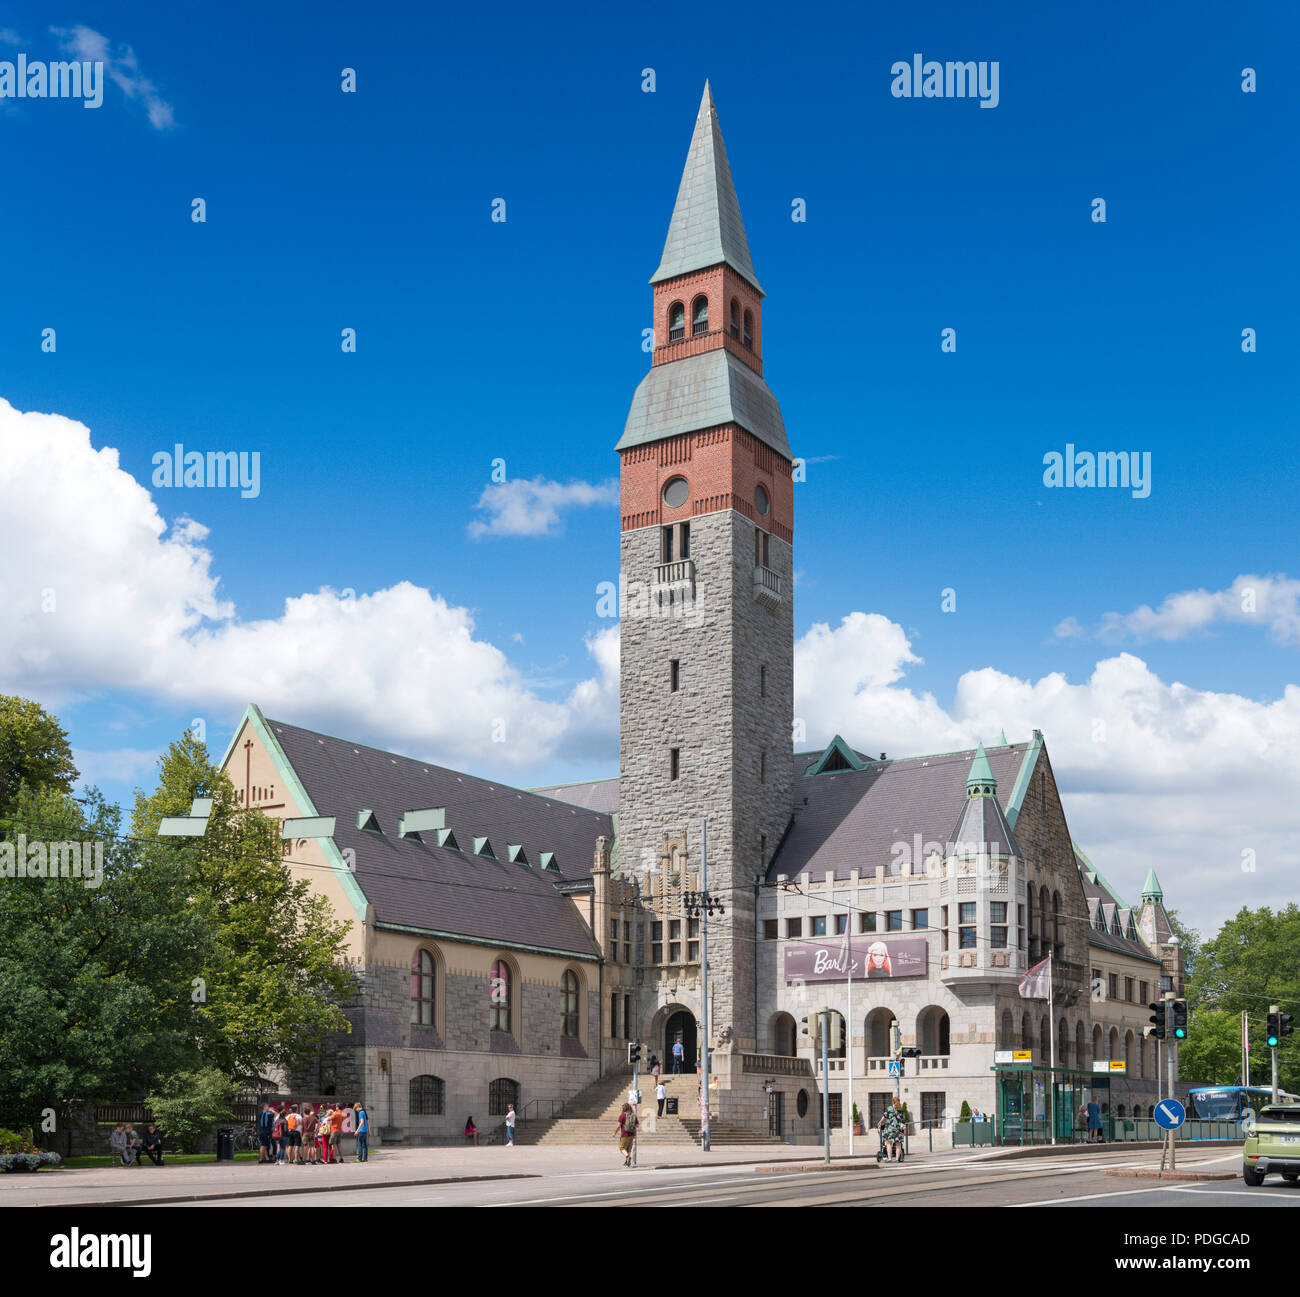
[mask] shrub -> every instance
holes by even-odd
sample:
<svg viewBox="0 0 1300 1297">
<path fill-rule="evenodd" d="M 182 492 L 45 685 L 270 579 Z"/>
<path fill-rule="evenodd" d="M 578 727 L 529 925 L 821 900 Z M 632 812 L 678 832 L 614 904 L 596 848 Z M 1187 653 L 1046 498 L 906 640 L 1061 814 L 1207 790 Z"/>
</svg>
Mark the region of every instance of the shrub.
<svg viewBox="0 0 1300 1297">
<path fill-rule="evenodd" d="M 164 1132 L 169 1143 L 183 1152 L 195 1153 L 203 1136 L 212 1125 L 233 1120 L 232 1107 L 236 1090 L 234 1084 L 217 1069 L 209 1067 L 193 1072 L 175 1073 L 161 1079 L 146 1100 L 154 1119 Z"/>
<path fill-rule="evenodd" d="M 968 1101 L 963 1099 L 958 1120 L 961 1122 L 967 1122 L 971 1120 L 972 1115 L 972 1111 Z"/>
<path fill-rule="evenodd" d="M 34 1153 L 38 1151 L 28 1138 L 17 1132 L 6 1129 L 0 1127 L 0 1154 Z"/>
<path fill-rule="evenodd" d="M 852 1106 L 852 1120 L 855 1125 L 860 1125 L 863 1123 L 858 1105 L 855 1102 Z"/>
<path fill-rule="evenodd" d="M 57 1167 L 62 1163 L 62 1157 L 56 1152 L 22 1152 L 20 1153 L 0 1153 L 0 1171 L 6 1172 L 17 1171 L 35 1171 L 44 1166 Z"/>
</svg>

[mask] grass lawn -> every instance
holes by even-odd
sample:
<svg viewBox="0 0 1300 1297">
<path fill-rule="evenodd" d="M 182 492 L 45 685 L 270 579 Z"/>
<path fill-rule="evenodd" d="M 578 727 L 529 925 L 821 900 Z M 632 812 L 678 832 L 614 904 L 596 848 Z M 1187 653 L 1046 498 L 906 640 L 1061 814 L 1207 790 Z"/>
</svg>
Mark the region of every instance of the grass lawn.
<svg viewBox="0 0 1300 1297">
<path fill-rule="evenodd" d="M 112 1155 L 90 1155 L 66 1158 L 62 1166 L 69 1169 L 90 1169 L 120 1165 L 120 1159 Z M 182 1165 L 215 1164 L 215 1153 L 187 1154 L 164 1152 L 164 1165 Z M 257 1162 L 257 1151 L 235 1152 L 233 1160 L 237 1163 Z M 143 1161 L 143 1170 L 155 1169 L 146 1157 Z"/>
</svg>

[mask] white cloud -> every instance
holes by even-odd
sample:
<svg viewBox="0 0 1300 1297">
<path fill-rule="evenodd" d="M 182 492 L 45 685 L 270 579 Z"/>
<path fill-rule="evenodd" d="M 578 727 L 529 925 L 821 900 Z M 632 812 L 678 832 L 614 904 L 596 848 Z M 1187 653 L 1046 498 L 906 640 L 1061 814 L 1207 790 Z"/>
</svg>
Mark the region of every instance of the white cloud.
<svg viewBox="0 0 1300 1297">
<path fill-rule="evenodd" d="M 144 106 L 154 129 L 162 130 L 174 125 L 174 108 L 160 96 L 154 83 L 140 74 L 138 61 L 132 46 L 120 43 L 114 48 L 107 37 L 83 25 L 69 28 L 50 27 L 50 31 L 58 38 L 62 50 L 80 60 L 103 63 L 105 72 L 130 100 L 139 100 Z"/>
<path fill-rule="evenodd" d="M 0 44 L 6 44 L 16 46 L 22 44 L 22 39 L 17 32 L 9 28 L 0 29 Z"/>
<path fill-rule="evenodd" d="M 497 769 L 523 769 L 576 748 L 590 750 L 610 694 L 608 635 L 598 635 L 588 644 L 600 672 L 595 681 L 577 686 L 572 703 L 549 701 L 536 695 L 498 647 L 476 636 L 471 613 L 407 582 L 357 597 L 327 589 L 287 598 L 280 617 L 244 622 L 219 591 L 202 525 L 183 518 L 169 529 L 145 487 L 120 468 L 116 449 L 93 449 L 87 427 L 63 416 L 19 412 L 0 398 L 0 554 L 17 557 L 0 568 L 0 691 L 36 694 L 51 705 L 111 690 L 134 690 L 193 709 L 238 708 L 253 700 L 274 716 L 393 746 L 453 765 L 479 762 Z"/>
<path fill-rule="evenodd" d="M 1043 730 L 1073 836 L 1130 903 L 1135 901 L 1148 867 L 1156 867 L 1170 905 L 1196 924 L 1212 929 L 1243 905 L 1283 904 L 1294 896 L 1300 858 L 1294 827 L 1300 773 L 1300 687 L 1291 685 L 1275 700 L 1264 702 L 1163 681 L 1139 658 L 1126 652 L 1098 662 L 1088 679 L 1073 684 L 1059 672 L 1028 681 L 988 667 L 961 675 L 950 707 L 942 707 L 930 693 L 917 693 L 900 683 L 906 668 L 917 660 L 900 628 L 882 617 L 854 613 L 833 630 L 818 624 L 795 644 L 796 716 L 806 721 L 809 751 L 839 732 L 858 750 L 902 755 L 949 751 L 993 740 L 1003 727 L 1012 741 L 1029 739 L 1034 728 Z M 1255 852 L 1255 872 L 1243 872 L 1243 852 Z"/>
<path fill-rule="evenodd" d="M 81 783 L 86 786 L 97 786 L 106 781 L 127 782 L 142 779 L 153 771 L 160 756 L 159 752 L 151 750 L 126 748 L 103 750 L 92 750 L 72 748 L 72 759 L 79 773 Z"/>
<path fill-rule="evenodd" d="M 1106 612 L 1092 634 L 1106 642 L 1162 640 L 1173 641 L 1206 631 L 1217 624 L 1236 624 L 1266 627 L 1277 642 L 1300 644 L 1300 581 L 1279 574 L 1267 575 L 1241 574 L 1227 588 L 1219 591 L 1191 590 L 1169 594 L 1156 610 L 1145 604 L 1127 613 Z M 1054 629 L 1057 637 L 1082 637 L 1088 633 L 1074 617 L 1068 617 Z"/>
<path fill-rule="evenodd" d="M 618 482 L 612 479 L 598 484 L 575 481 L 563 484 L 538 477 L 531 479 L 517 479 L 490 485 L 485 488 L 475 507 L 488 515 L 487 520 L 475 519 L 468 524 L 468 533 L 475 538 L 487 536 L 550 535 L 559 532 L 561 511 L 575 507 L 616 506 L 619 498 Z"/>
</svg>

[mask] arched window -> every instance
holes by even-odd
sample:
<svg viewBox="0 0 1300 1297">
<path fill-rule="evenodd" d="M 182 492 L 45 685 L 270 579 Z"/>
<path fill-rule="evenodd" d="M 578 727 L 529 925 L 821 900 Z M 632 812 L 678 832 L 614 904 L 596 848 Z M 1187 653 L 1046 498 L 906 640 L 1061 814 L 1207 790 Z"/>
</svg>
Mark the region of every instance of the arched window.
<svg viewBox="0 0 1300 1297">
<path fill-rule="evenodd" d="M 783 1012 L 775 1015 L 772 1020 L 773 1053 L 780 1056 L 794 1057 L 796 1053 L 796 1024 L 792 1015 Z"/>
<path fill-rule="evenodd" d="M 1039 898 L 1040 908 L 1040 936 L 1044 949 L 1044 955 L 1050 939 L 1050 906 L 1048 890 L 1045 885 L 1040 888 Z"/>
<path fill-rule="evenodd" d="M 520 1088 L 518 1082 L 509 1078 L 499 1078 L 489 1083 L 489 1116 L 505 1116 L 509 1105 L 514 1104 L 517 1109 L 520 1101 Z"/>
<path fill-rule="evenodd" d="M 441 1116 L 445 1114 L 445 1087 L 443 1079 L 430 1075 L 413 1076 L 409 1083 L 409 1112 L 411 1116 Z"/>
<path fill-rule="evenodd" d="M 563 1000 L 562 1023 L 562 1033 L 564 1037 L 577 1038 L 579 1034 L 579 1000 L 577 975 L 571 970 L 565 970 L 562 979 L 562 996 Z"/>
<path fill-rule="evenodd" d="M 411 963 L 410 1020 L 411 1025 L 433 1026 L 435 1019 L 435 962 L 431 952 L 420 948 L 413 954 Z"/>
<path fill-rule="evenodd" d="M 889 1056 L 891 1052 L 890 1027 L 894 1017 L 893 1011 L 887 1008 L 877 1008 L 868 1015 L 866 1026 L 869 1056 L 879 1058 Z"/>
<path fill-rule="evenodd" d="M 1031 962 L 1037 961 L 1039 948 L 1039 938 L 1035 922 L 1035 892 L 1031 885 L 1027 890 L 1027 925 L 1029 948 L 1029 957 Z"/>
<path fill-rule="evenodd" d="M 695 299 L 692 309 L 692 336 L 698 336 L 708 332 L 708 298 L 703 295 Z"/>
<path fill-rule="evenodd" d="M 1097 1062 L 1103 1060 L 1103 1029 L 1099 1024 L 1094 1026 L 1092 1044 L 1092 1061 Z"/>
<path fill-rule="evenodd" d="M 732 297 L 730 305 L 730 334 L 733 339 L 739 339 L 740 333 L 740 327 L 739 306 L 738 299 Z"/>
<path fill-rule="evenodd" d="M 1086 1035 L 1083 1023 L 1076 1023 L 1075 1035 L 1075 1066 L 1082 1069 L 1087 1062 L 1086 1056 Z"/>
<path fill-rule="evenodd" d="M 631 1038 L 635 1029 L 633 1016 L 632 997 L 629 995 L 624 995 L 624 1015 L 623 1019 L 625 1036 Z"/>
<path fill-rule="evenodd" d="M 918 1043 L 924 1056 L 941 1056 L 950 1054 L 950 1025 L 949 1016 L 939 1006 L 928 1006 L 918 1015 L 917 1026 Z"/>
<path fill-rule="evenodd" d="M 685 307 L 681 302 L 671 304 L 669 311 L 669 341 L 679 341 L 685 337 Z"/>
<path fill-rule="evenodd" d="M 611 998 L 610 1029 L 610 1034 L 611 1038 L 620 1038 L 619 1023 L 620 995 L 614 994 Z"/>
<path fill-rule="evenodd" d="M 1060 923 L 1061 898 L 1059 892 L 1054 891 L 1052 896 L 1053 908 L 1052 918 L 1053 928 L 1053 950 L 1059 950 L 1061 942 Z"/>
<path fill-rule="evenodd" d="M 1043 1062 L 1049 1061 L 1051 1048 L 1050 1025 L 1048 1018 L 1044 1016 L 1040 1023 L 1040 1049 Z"/>
<path fill-rule="evenodd" d="M 490 984 L 491 1031 L 511 1032 L 511 971 L 509 965 L 503 960 L 496 960 L 491 967 Z"/>
<path fill-rule="evenodd" d="M 751 311 L 746 310 L 743 317 L 744 327 L 744 335 L 743 340 L 745 347 L 752 350 L 753 342 L 753 317 Z"/>
<path fill-rule="evenodd" d="M 1022 1049 L 1031 1049 L 1033 1045 L 1033 1040 L 1031 1022 L 1029 1013 L 1027 1011 L 1022 1015 L 1020 1039 L 1019 1044 Z"/>
<path fill-rule="evenodd" d="M 1112 1026 L 1109 1035 L 1109 1048 L 1108 1059 L 1116 1062 L 1119 1058 L 1120 1043 L 1118 1029 Z"/>
<path fill-rule="evenodd" d="M 1058 1023 L 1057 1042 L 1057 1055 L 1056 1062 L 1057 1066 L 1068 1066 L 1069 1037 L 1069 1030 L 1065 1019 L 1061 1018 Z"/>
<path fill-rule="evenodd" d="M 1013 1048 L 1015 1043 L 1013 1037 L 1013 1020 L 1010 1010 L 1005 1010 L 1002 1015 L 1001 1022 L 1001 1043 L 1003 1048 Z"/>
<path fill-rule="evenodd" d="M 1124 1045 L 1126 1069 L 1128 1075 L 1133 1075 L 1133 1064 L 1134 1034 L 1131 1030 L 1126 1033 Z"/>
</svg>

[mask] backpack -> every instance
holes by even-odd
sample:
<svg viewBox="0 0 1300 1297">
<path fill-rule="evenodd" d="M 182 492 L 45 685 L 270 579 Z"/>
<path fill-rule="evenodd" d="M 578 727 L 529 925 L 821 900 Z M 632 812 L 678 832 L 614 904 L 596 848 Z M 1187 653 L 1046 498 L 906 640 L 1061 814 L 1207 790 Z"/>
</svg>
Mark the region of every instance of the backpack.
<svg viewBox="0 0 1300 1297">
<path fill-rule="evenodd" d="M 277 1117 L 272 1128 L 272 1138 L 277 1140 L 284 1137 L 284 1124 L 281 1118 Z"/>
<path fill-rule="evenodd" d="M 626 1136 L 633 1136 L 637 1128 L 637 1116 L 634 1110 L 624 1114 L 623 1127 Z"/>
</svg>

